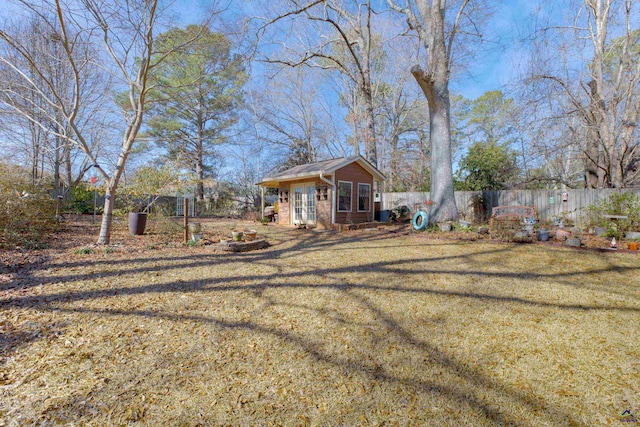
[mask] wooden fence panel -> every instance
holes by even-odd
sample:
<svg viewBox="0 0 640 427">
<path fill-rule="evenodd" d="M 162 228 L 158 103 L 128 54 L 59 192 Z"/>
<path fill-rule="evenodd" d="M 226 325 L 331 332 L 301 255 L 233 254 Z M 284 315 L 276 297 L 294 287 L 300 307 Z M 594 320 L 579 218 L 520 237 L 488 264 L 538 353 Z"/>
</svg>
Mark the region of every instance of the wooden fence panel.
<svg viewBox="0 0 640 427">
<path fill-rule="evenodd" d="M 564 216 L 579 223 L 586 212 L 587 207 L 601 200 L 606 199 L 612 194 L 628 192 L 640 195 L 640 188 L 629 188 L 625 189 L 572 189 L 566 190 L 567 200 L 563 201 L 563 190 L 503 190 L 463 191 L 455 192 L 456 205 L 461 213 L 468 213 L 471 217 L 474 197 L 481 197 L 487 212 L 490 213 L 492 207 L 507 205 L 535 206 L 539 220 L 551 221 L 556 217 Z M 413 214 L 416 210 L 426 208 L 430 196 L 430 192 L 396 192 L 394 193 L 382 193 L 381 209 L 385 210 L 404 205 L 408 207 Z"/>
</svg>

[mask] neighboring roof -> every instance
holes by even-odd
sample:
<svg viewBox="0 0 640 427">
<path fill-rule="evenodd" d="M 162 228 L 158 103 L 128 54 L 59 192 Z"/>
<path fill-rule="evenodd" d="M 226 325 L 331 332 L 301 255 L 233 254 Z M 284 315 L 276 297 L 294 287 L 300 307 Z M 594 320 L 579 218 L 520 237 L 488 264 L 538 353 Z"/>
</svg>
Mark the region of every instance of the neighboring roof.
<svg viewBox="0 0 640 427">
<path fill-rule="evenodd" d="M 375 167 L 360 155 L 357 156 L 338 158 L 296 166 L 269 177 L 265 177 L 262 181 L 255 184 L 264 186 L 275 185 L 280 182 L 289 181 L 319 176 L 321 174 L 331 174 L 337 170 L 350 164 L 356 162 L 362 166 L 366 170 L 379 180 L 384 180 L 385 176 Z"/>
</svg>

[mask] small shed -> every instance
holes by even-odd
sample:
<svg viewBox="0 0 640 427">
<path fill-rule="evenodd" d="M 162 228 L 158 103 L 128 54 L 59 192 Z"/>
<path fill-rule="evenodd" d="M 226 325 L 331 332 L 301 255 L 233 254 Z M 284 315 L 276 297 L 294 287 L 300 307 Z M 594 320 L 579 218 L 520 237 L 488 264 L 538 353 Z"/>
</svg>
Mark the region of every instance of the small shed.
<svg viewBox="0 0 640 427">
<path fill-rule="evenodd" d="M 351 224 L 374 221 L 375 211 L 375 199 L 374 190 L 376 181 L 379 189 L 385 177 L 378 169 L 362 157 L 358 156 L 339 158 L 297 166 L 266 178 L 257 184 L 263 188 L 278 188 L 278 223 L 282 225 L 303 225 L 331 229 L 334 224 Z"/>
</svg>

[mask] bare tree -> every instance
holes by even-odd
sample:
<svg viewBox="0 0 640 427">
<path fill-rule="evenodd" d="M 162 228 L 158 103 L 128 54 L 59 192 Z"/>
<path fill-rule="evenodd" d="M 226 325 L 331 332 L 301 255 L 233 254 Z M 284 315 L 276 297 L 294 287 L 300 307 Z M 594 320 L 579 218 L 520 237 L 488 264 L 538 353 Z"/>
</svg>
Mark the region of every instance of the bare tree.
<svg viewBox="0 0 640 427">
<path fill-rule="evenodd" d="M 293 0 L 288 3 L 287 11 L 280 13 L 263 26 L 263 30 L 287 20 L 295 21 L 300 17 L 318 25 L 317 29 L 320 36 L 298 46 L 288 44 L 284 46 L 291 58 L 267 59 L 268 62 L 279 63 L 294 67 L 304 65 L 337 71 L 347 77 L 357 91 L 357 97 L 361 100 L 364 111 L 363 115 L 365 124 L 362 128 L 364 151 L 364 155 L 372 164 L 377 165 L 376 137 L 374 109 L 374 95 L 372 87 L 373 45 L 372 17 L 373 12 L 370 0 L 313 0 L 305 2 Z"/>
<path fill-rule="evenodd" d="M 384 171 L 387 177 L 385 184 L 387 191 L 403 191 L 419 189 L 424 189 L 428 179 L 423 173 L 427 169 L 426 164 L 428 153 L 423 144 L 424 140 L 422 136 L 428 129 L 428 120 L 424 112 L 426 108 L 426 102 L 415 86 L 408 83 L 411 78 L 409 70 L 402 61 L 411 56 L 402 40 L 395 39 L 393 43 L 386 46 L 389 58 L 386 62 L 384 75 L 378 83 L 376 103 L 380 169 Z"/>
<path fill-rule="evenodd" d="M 110 239 L 112 216 L 117 188 L 124 171 L 127 160 L 143 122 L 148 85 L 148 74 L 155 65 L 152 61 L 154 34 L 160 12 L 158 0 L 149 0 L 145 2 L 85 0 L 67 3 L 62 0 L 56 0 L 54 4 L 25 0 L 20 0 L 19 5 L 39 17 L 51 33 L 69 70 L 68 82 L 70 91 L 62 93 L 55 85 L 39 60 L 31 54 L 26 45 L 27 41 L 0 30 L 0 39 L 18 56 L 22 58 L 40 78 L 41 82 L 30 78 L 18 63 L 5 56 L 1 60 L 21 77 L 21 83 L 42 97 L 52 108 L 55 114 L 46 114 L 46 118 L 59 124 L 56 129 L 51 129 L 41 117 L 25 114 L 26 118 L 49 133 L 78 145 L 105 181 L 105 202 L 98 244 L 108 244 Z M 79 118 L 92 100 L 84 98 L 81 88 L 87 83 L 86 69 L 95 62 L 103 63 L 114 79 L 127 88 L 127 104 L 124 110 L 124 124 L 119 152 L 112 172 L 108 171 L 103 164 L 99 164 L 95 150 L 79 123 Z M 99 43 L 102 47 L 105 55 L 97 57 L 94 54 Z"/>
<path fill-rule="evenodd" d="M 273 79 L 261 84 L 261 89 L 252 93 L 248 107 L 252 109 L 251 120 L 255 125 L 258 141 L 267 142 L 273 152 L 279 152 L 282 160 L 275 166 L 281 170 L 301 164 L 315 162 L 320 157 L 325 157 L 333 151 L 332 143 L 334 132 L 330 127 L 333 120 L 326 108 L 327 100 L 320 89 L 323 84 L 323 76 L 318 70 L 300 68 L 281 70 Z"/>
<path fill-rule="evenodd" d="M 73 98 L 73 90 L 77 90 L 80 96 L 90 107 L 79 112 L 76 121 L 85 134 L 99 135 L 102 120 L 97 119 L 96 112 L 102 108 L 98 101 L 105 96 L 109 86 L 109 80 L 94 64 L 88 64 L 83 70 L 83 86 L 73 88 L 73 72 L 60 45 L 59 27 L 50 27 L 51 19 L 46 21 L 36 15 L 32 20 L 4 29 L 2 33 L 22 42 L 22 51 L 6 45 L 0 57 L 0 102 L 7 119 L 3 123 L 5 132 L 21 134 L 20 141 L 31 146 L 24 149 L 30 151 L 26 164 L 31 164 L 33 183 L 44 177 L 45 171 L 52 173 L 54 189 L 58 195 L 62 195 L 79 182 L 90 167 L 89 161 L 65 135 L 71 135 L 74 131 L 64 120 L 59 109 L 49 101 L 55 91 L 61 99 Z M 86 34 L 73 34 L 78 57 L 88 58 Z M 101 138 L 89 138 L 91 144 L 96 144 Z M 31 84 L 24 84 L 27 79 Z"/>
<path fill-rule="evenodd" d="M 580 136 L 575 131 L 579 126 L 579 119 L 565 116 L 566 108 L 570 103 L 564 95 L 549 91 L 526 90 L 521 92 L 510 114 L 510 123 L 514 127 L 515 143 L 514 148 L 518 149 L 520 153 L 524 176 L 520 186 L 526 188 L 562 188 L 579 188 L 583 186 L 583 167 Z"/>
<path fill-rule="evenodd" d="M 528 82 L 532 91 L 539 93 L 551 93 L 560 100 L 555 112 L 575 141 L 581 145 L 585 186 L 590 188 L 607 187 L 619 188 L 637 183 L 640 178 L 640 147 L 638 141 L 638 121 L 640 117 L 640 30 L 635 29 L 640 5 L 632 0 L 581 0 L 570 2 L 572 16 L 566 17 L 564 21 L 546 24 L 536 33 L 534 38 L 536 49 Z M 555 43 L 548 43 L 552 37 Z"/>
<path fill-rule="evenodd" d="M 456 37 L 461 33 L 461 24 L 470 22 L 473 0 L 463 0 L 458 3 L 453 19 L 449 19 L 447 14 L 450 10 L 447 0 L 405 0 L 402 5 L 393 0 L 386 0 L 390 7 L 405 16 L 410 29 L 416 33 L 420 43 L 425 51 L 424 65 L 414 65 L 410 70 L 427 99 L 430 123 L 431 157 L 431 198 L 434 202 L 429 220 L 432 222 L 458 219 L 458 212 L 454 197 L 454 186 L 452 164 L 449 81 Z"/>
</svg>

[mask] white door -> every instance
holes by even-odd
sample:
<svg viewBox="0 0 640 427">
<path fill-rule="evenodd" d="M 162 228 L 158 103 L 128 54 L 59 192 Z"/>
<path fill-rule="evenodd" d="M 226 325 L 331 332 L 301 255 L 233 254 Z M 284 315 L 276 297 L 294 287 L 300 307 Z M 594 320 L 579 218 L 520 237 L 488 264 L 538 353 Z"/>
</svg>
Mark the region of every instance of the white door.
<svg viewBox="0 0 640 427">
<path fill-rule="evenodd" d="M 297 224 L 316 225 L 315 195 L 315 185 L 305 184 L 303 185 L 297 185 L 293 187 L 293 224 Z"/>
</svg>

